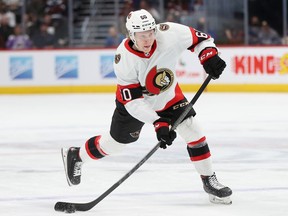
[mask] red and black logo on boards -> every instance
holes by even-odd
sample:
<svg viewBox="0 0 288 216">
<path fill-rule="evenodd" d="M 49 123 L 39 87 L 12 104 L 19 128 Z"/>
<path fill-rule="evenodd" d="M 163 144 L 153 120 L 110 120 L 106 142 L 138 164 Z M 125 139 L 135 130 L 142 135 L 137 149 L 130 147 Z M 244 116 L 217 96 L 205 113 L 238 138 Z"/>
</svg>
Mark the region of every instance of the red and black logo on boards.
<svg viewBox="0 0 288 216">
<path fill-rule="evenodd" d="M 164 68 L 157 69 L 157 68 L 155 65 L 149 72 L 146 78 L 146 88 L 149 93 L 154 94 L 158 94 L 167 90 L 172 84 L 174 80 L 174 75 L 172 71 L 170 69 Z"/>
</svg>

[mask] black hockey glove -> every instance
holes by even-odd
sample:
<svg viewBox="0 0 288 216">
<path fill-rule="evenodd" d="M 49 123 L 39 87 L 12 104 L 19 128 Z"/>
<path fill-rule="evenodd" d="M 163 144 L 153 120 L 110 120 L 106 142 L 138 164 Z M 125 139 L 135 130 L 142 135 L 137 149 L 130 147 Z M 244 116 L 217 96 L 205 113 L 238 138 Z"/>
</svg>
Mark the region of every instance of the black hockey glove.
<svg viewBox="0 0 288 216">
<path fill-rule="evenodd" d="M 199 56 L 200 61 L 204 68 L 207 74 L 211 75 L 212 79 L 218 79 L 222 73 L 226 66 L 226 65 L 225 61 L 221 59 L 218 55 L 216 48 L 207 48 L 203 50 L 202 50 Z"/>
<path fill-rule="evenodd" d="M 176 137 L 176 132 L 174 131 L 170 131 L 169 128 L 171 122 L 170 119 L 161 117 L 153 123 L 157 136 L 158 141 L 160 141 L 160 148 L 166 149 L 168 144 L 170 146 Z"/>
</svg>

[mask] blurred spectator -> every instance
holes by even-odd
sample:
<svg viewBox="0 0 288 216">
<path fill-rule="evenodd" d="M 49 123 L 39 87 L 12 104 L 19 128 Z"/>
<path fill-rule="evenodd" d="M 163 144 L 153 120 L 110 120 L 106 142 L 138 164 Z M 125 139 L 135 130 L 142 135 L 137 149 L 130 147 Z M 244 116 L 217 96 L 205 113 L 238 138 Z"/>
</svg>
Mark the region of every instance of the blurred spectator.
<svg viewBox="0 0 288 216">
<path fill-rule="evenodd" d="M 130 12 L 130 11 L 134 11 L 135 8 L 133 6 L 133 1 L 131 0 L 124 0 L 123 8 L 122 9 L 120 13 L 119 22 L 119 31 L 124 34 L 128 33 L 127 32 L 125 24 L 126 22 L 126 18 Z"/>
<path fill-rule="evenodd" d="M 26 3 L 27 1 L 26 7 L 28 15 L 29 14 L 34 14 L 39 17 L 42 17 L 44 15 L 44 11 L 46 4 L 46 0 L 27 0 Z"/>
<path fill-rule="evenodd" d="M 46 6 L 44 11 L 46 15 L 47 14 L 51 15 L 52 21 L 53 22 L 57 22 L 62 19 L 62 18 L 66 16 L 66 5 L 64 1 L 65 0 L 46 0 Z"/>
<path fill-rule="evenodd" d="M 21 9 L 22 3 L 25 1 L 19 0 L 2 0 L 2 2 L 3 2 L 7 5 L 7 9 L 15 15 L 13 15 L 15 20 L 14 27 L 16 23 L 21 23 L 22 13 L 21 14 Z"/>
<path fill-rule="evenodd" d="M 168 12 L 174 12 L 179 11 L 177 12 L 182 13 L 183 10 L 182 1 L 178 0 L 167 0 L 169 1 L 165 1 L 165 7 Z"/>
<path fill-rule="evenodd" d="M 259 38 L 258 36 L 261 28 L 261 26 L 259 18 L 256 16 L 252 16 L 250 22 L 249 29 L 248 33 L 249 31 L 248 40 L 250 45 L 255 45 L 260 43 Z"/>
<path fill-rule="evenodd" d="M 226 41 L 227 39 L 226 43 L 231 44 L 243 44 L 244 42 L 244 32 L 242 28 L 238 28 L 235 26 L 231 26 L 225 29 L 225 31 Z"/>
<path fill-rule="evenodd" d="M 204 4 L 203 0 L 196 0 L 194 1 L 189 1 L 191 2 L 190 5 L 190 10 L 191 10 L 195 13 L 199 13 L 200 11 L 200 13 L 204 12 Z"/>
<path fill-rule="evenodd" d="M 9 20 L 7 16 L 5 15 L 4 14 L 0 20 L 0 47 L 1 49 L 5 49 L 6 47 L 6 41 L 7 41 L 9 36 L 12 34 L 13 34 L 13 28 L 9 26 Z"/>
<path fill-rule="evenodd" d="M 22 1 L 23 0 L 0 0 L 8 6 L 10 6 L 14 8 L 15 7 L 21 6 L 20 5 Z"/>
<path fill-rule="evenodd" d="M 126 18 L 130 12 L 134 10 L 135 9 L 133 5 L 133 1 L 131 0 L 124 0 L 123 7 L 120 13 L 120 16 L 122 16 Z M 126 23 L 126 20 L 125 21 Z"/>
<path fill-rule="evenodd" d="M 259 43 L 263 45 L 280 45 L 281 43 L 281 38 L 277 32 L 272 28 L 271 28 L 267 22 L 268 21 L 262 21 L 261 28 L 258 35 L 259 39 Z"/>
<path fill-rule="evenodd" d="M 171 22 L 174 22 L 181 23 L 183 19 L 183 17 L 187 16 L 187 12 L 183 11 L 182 4 L 180 4 L 181 2 L 174 0 L 167 0 L 169 1 L 165 1 L 166 7 L 165 5 L 166 11 L 166 15 L 167 13 L 166 20 L 175 20 Z"/>
<path fill-rule="evenodd" d="M 157 24 L 158 23 L 161 21 L 161 17 L 160 14 L 154 6 L 153 6 L 151 1 L 145 0 L 141 0 L 140 3 L 140 8 L 143 9 L 144 9 L 151 13 L 151 14 L 154 18 Z"/>
<path fill-rule="evenodd" d="M 52 20 L 52 16 L 49 14 L 45 14 L 42 19 L 41 21 L 47 25 L 47 32 L 52 35 L 56 34 L 55 33 L 55 29 L 54 24 Z"/>
<path fill-rule="evenodd" d="M 217 39 L 216 34 L 216 33 L 209 28 L 206 18 L 203 16 L 204 17 L 200 17 L 197 21 L 195 28 L 200 31 L 205 32 L 207 33 L 215 39 Z"/>
<path fill-rule="evenodd" d="M 105 43 L 105 47 L 116 47 L 121 43 L 124 38 L 125 40 L 125 35 L 121 34 L 123 33 L 118 32 L 117 28 L 115 26 L 111 26 L 109 29 L 107 38 L 106 39 Z"/>
<path fill-rule="evenodd" d="M 176 22 L 179 20 L 176 20 L 176 18 L 174 14 L 174 13 L 169 12 L 168 14 L 167 12 L 167 15 L 165 19 L 165 22 Z"/>
<path fill-rule="evenodd" d="M 20 25 L 16 25 L 14 28 L 14 34 L 11 34 L 8 38 L 7 42 L 6 43 L 6 48 L 9 49 L 15 50 L 24 49 L 28 49 L 32 47 L 32 43 L 27 34 L 23 34 L 22 29 Z"/>
<path fill-rule="evenodd" d="M 10 11 L 8 7 L 4 2 L 0 1 L 0 20 L 4 17 L 8 19 L 8 24 L 10 27 L 14 27 L 16 24 L 16 17 L 14 13 Z"/>
<path fill-rule="evenodd" d="M 207 28 L 206 18 L 203 16 L 204 17 L 200 17 L 197 21 L 196 25 L 196 29 L 203 32 L 207 32 L 206 28 Z"/>
<path fill-rule="evenodd" d="M 40 29 L 33 35 L 32 40 L 35 48 L 43 49 L 48 48 L 54 48 L 55 43 L 55 39 L 54 35 L 50 34 L 48 31 L 48 26 L 46 23 L 42 22 L 40 26 Z"/>
<path fill-rule="evenodd" d="M 189 6 L 184 2 L 180 0 L 167 0 L 169 1 L 165 1 L 166 14 L 170 14 L 171 19 L 173 15 L 175 22 L 191 26 L 191 14 L 189 14 Z M 167 21 L 167 16 L 166 19 Z"/>
<path fill-rule="evenodd" d="M 36 14 L 32 12 L 31 13 L 27 13 L 24 17 L 24 23 L 26 31 L 26 32 L 29 36 L 31 39 L 36 32 L 37 32 L 40 27 L 40 17 Z"/>
<path fill-rule="evenodd" d="M 64 16 L 62 19 L 55 23 L 54 22 L 55 34 L 55 47 L 60 48 L 60 47 L 64 47 L 68 46 L 69 39 L 68 36 L 68 22 L 66 18 Z"/>
</svg>

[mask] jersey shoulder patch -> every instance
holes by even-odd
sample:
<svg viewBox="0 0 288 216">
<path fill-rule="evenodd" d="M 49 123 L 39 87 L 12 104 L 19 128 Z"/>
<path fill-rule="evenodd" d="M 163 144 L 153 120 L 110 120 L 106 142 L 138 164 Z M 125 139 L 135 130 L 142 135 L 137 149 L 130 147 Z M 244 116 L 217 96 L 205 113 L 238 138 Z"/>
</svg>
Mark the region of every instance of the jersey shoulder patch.
<svg viewBox="0 0 288 216">
<path fill-rule="evenodd" d="M 160 24 L 159 25 L 159 30 L 162 31 L 166 31 L 171 27 L 167 24 L 162 23 Z"/>
<path fill-rule="evenodd" d="M 116 54 L 114 58 L 115 64 L 118 64 L 120 62 L 121 58 L 121 54 Z"/>
</svg>

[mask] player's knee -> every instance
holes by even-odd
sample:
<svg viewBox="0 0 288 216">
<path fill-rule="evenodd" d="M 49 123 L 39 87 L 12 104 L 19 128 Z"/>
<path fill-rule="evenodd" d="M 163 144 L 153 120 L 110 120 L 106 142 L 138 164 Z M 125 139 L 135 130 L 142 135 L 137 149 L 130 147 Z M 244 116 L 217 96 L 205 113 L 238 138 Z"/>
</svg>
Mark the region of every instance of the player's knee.
<svg viewBox="0 0 288 216">
<path fill-rule="evenodd" d="M 185 143 L 189 143 L 189 142 L 201 139 L 204 135 L 196 119 L 197 118 L 195 118 L 191 116 L 183 121 L 177 128 L 177 131 L 180 136 L 187 142 Z"/>
<path fill-rule="evenodd" d="M 117 141 L 109 134 L 104 134 L 106 135 L 102 135 L 100 140 L 99 143 L 102 150 L 107 154 L 112 154 L 116 153 L 121 152 L 124 147 L 125 147 L 125 143 L 122 143 Z"/>
<path fill-rule="evenodd" d="M 118 142 L 113 139 L 110 134 L 107 133 L 100 136 L 96 136 L 92 137 L 86 141 L 85 146 L 84 148 L 81 148 L 80 152 L 80 156 L 83 162 L 88 158 L 96 160 L 100 159 L 108 155 L 116 153 L 121 151 L 125 146 L 125 144 L 121 143 Z"/>
</svg>

